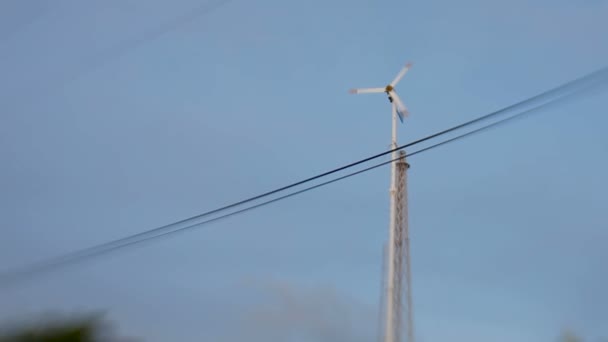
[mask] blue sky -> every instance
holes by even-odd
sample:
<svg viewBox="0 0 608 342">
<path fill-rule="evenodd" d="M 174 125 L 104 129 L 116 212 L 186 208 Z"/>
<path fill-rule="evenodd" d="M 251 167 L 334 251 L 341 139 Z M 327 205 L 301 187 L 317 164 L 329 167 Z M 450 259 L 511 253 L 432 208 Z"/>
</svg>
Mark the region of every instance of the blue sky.
<svg viewBox="0 0 608 342">
<path fill-rule="evenodd" d="M 382 96 L 352 96 L 346 93 L 350 87 L 384 85 L 407 60 L 415 64 L 397 88 L 412 114 L 398 131 L 404 143 L 517 101 L 601 67 L 608 61 L 608 1 L 361 1 L 233 1 L 214 12 L 120 53 L 115 52 L 198 6 L 200 1 L 8 1 L 0 3 L 0 228 L 0 271 L 184 218 L 387 149 L 390 131 L 389 106 Z M 607 181 L 606 92 L 593 92 L 526 120 L 411 158 L 409 194 L 417 336 L 421 342 L 455 339 L 473 341 L 552 341 L 562 328 L 571 328 L 592 339 L 607 335 L 608 279 L 605 273 L 607 231 L 605 222 Z M 379 296 L 381 250 L 388 224 L 388 169 L 381 169 L 290 200 L 186 234 L 67 269 L 0 292 L 0 321 L 51 311 L 105 310 L 126 334 L 144 337 L 148 341 L 199 340 L 368 341 L 376 336 L 375 313 Z"/>
</svg>

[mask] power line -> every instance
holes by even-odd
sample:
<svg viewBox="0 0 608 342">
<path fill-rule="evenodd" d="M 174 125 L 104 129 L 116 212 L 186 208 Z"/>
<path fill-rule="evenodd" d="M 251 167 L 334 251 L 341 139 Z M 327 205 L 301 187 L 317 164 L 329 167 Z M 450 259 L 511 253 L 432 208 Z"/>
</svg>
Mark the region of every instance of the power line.
<svg viewBox="0 0 608 342">
<path fill-rule="evenodd" d="M 28 18 L 22 21 L 15 24 L 12 28 L 10 27 L 5 31 L 0 33 L 0 40 L 3 40 L 9 38 L 13 35 L 17 33 L 27 27 L 31 25 L 45 15 L 49 10 L 47 7 L 43 7 L 43 8 L 34 13 Z"/>
<path fill-rule="evenodd" d="M 102 52 L 88 67 L 91 69 L 98 67 L 108 60 L 119 57 L 123 55 L 130 50 L 150 41 L 154 40 L 171 31 L 200 17 L 210 14 L 228 4 L 234 0 L 213 0 L 206 1 L 193 9 L 153 29 L 143 33 L 139 36 L 133 39 L 124 41 Z"/>
<path fill-rule="evenodd" d="M 104 248 L 110 245 L 145 236 L 149 234 L 154 234 L 170 228 L 176 225 L 181 225 L 235 208 L 299 186 L 339 172 L 368 162 L 390 154 L 395 151 L 401 150 L 427 141 L 444 135 L 471 125 L 490 119 L 499 115 L 507 113 L 519 107 L 529 105 L 535 102 L 551 96 L 557 96 L 562 92 L 582 84 L 598 79 L 608 71 L 608 66 L 587 75 L 566 83 L 527 99 L 485 115 L 425 137 L 398 147 L 345 165 L 287 185 L 275 189 L 270 191 L 199 214 L 171 223 L 142 232 L 125 237 L 110 241 L 92 248 Z"/>
<path fill-rule="evenodd" d="M 93 57 L 80 68 L 70 73 L 55 83 L 60 83 L 40 90 L 44 91 L 42 92 L 60 88 L 64 85 L 73 81 L 81 75 L 96 69 L 102 66 L 110 60 L 121 57 L 131 50 L 148 42 L 156 39 L 173 30 L 198 18 L 213 13 L 234 0 L 210 0 L 203 3 L 183 14 L 157 27 L 147 31 L 134 38 L 120 42 L 102 51 Z"/>
<path fill-rule="evenodd" d="M 34 265 L 15 272 L 0 274 L 0 285 L 37 273 L 105 254 L 155 239 L 196 228 L 222 220 L 260 208 L 331 184 L 390 164 L 399 159 L 397 158 L 362 169 L 288 194 L 207 220 L 171 230 L 172 225 L 168 225 L 166 231 L 157 231 L 157 234 L 145 236 L 144 233 L 150 233 L 156 230 L 149 231 L 89 248 Z M 548 106 L 582 92 L 604 81 L 592 83 L 571 92 L 537 105 L 519 113 L 454 137 L 410 153 L 409 157 L 426 152 L 433 149 L 505 124 L 515 119 L 522 118 Z M 410 142 L 399 149 L 413 145 Z M 136 235 L 139 239 L 133 239 Z M 179 222 L 187 222 L 183 220 Z"/>
</svg>

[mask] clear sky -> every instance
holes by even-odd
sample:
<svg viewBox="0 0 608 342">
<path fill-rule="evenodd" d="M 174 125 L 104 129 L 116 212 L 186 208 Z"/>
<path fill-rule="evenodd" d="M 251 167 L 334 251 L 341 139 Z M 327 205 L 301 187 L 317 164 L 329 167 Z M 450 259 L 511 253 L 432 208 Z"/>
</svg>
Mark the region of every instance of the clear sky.
<svg viewBox="0 0 608 342">
<path fill-rule="evenodd" d="M 512 103 L 606 65 L 608 58 L 608 1 L 489 1 L 237 0 L 152 39 L 145 38 L 200 5 L 203 0 L 0 1 L 0 271 L 181 219 L 387 149 L 390 131 L 389 105 L 384 97 L 347 95 L 349 87 L 385 85 L 407 60 L 415 64 L 397 89 L 413 115 L 399 129 L 401 142 L 410 141 Z M 607 221 L 608 147 L 607 91 L 590 93 L 529 119 L 412 158 L 409 181 L 415 309 L 418 341 L 553 341 L 561 329 L 571 328 L 592 339 L 608 335 Z M 19 319 L 36 313 L 105 310 L 125 334 L 144 337 L 148 341 L 375 341 L 382 245 L 387 235 L 389 170 L 385 168 L 189 233 L 57 272 L 0 292 L 0 321 Z"/>
</svg>

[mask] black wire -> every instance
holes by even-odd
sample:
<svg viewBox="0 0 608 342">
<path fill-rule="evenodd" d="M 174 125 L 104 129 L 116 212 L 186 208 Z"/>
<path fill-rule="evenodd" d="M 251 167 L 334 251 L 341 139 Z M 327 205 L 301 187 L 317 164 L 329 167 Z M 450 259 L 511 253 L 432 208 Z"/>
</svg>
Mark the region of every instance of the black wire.
<svg viewBox="0 0 608 342">
<path fill-rule="evenodd" d="M 68 84 L 84 74 L 103 66 L 107 62 L 120 57 L 126 54 L 131 50 L 148 42 L 156 39 L 171 31 L 200 17 L 206 16 L 228 4 L 234 0 L 208 0 L 191 9 L 186 13 L 179 16 L 155 28 L 151 29 L 132 39 L 122 41 L 110 47 L 91 57 L 89 61 L 85 63 L 80 67 L 61 78 L 52 85 L 45 86 L 38 90 L 45 95 Z M 31 89 L 26 92 L 31 93 Z"/>
<path fill-rule="evenodd" d="M 15 34 L 31 25 L 49 12 L 49 8 L 44 7 L 34 13 L 28 18 L 23 21 L 18 23 L 14 26 L 6 31 L 0 33 L 0 40 L 9 39 Z"/>
<path fill-rule="evenodd" d="M 237 202 L 196 215 L 152 229 L 122 238 L 116 239 L 100 245 L 90 248 L 105 248 L 106 246 L 151 234 L 165 230 L 173 226 L 183 224 L 225 211 L 293 188 L 310 182 L 339 172 L 384 156 L 396 151 L 404 149 L 452 132 L 473 124 L 481 122 L 510 111 L 520 106 L 527 105 L 553 94 L 557 95 L 560 92 L 577 85 L 582 82 L 589 81 L 597 78 L 608 71 L 608 66 L 587 75 L 559 86 L 530 98 L 469 121 L 398 147 L 360 160 L 287 185 Z"/>
<path fill-rule="evenodd" d="M 536 106 L 529 109 L 525 111 L 497 121 L 492 123 L 462 134 L 416 151 L 407 155 L 410 157 L 417 154 L 423 153 L 436 148 L 462 139 L 482 132 L 499 126 L 507 123 L 516 119 L 521 119 L 528 115 L 532 114 L 537 111 L 546 107 L 547 106 L 558 103 L 558 101 L 563 100 L 570 96 L 574 95 L 574 93 L 563 96 L 553 101 L 547 102 Z"/>
<path fill-rule="evenodd" d="M 228 4 L 234 0 L 207 0 L 196 7 L 170 21 L 163 24 L 154 29 L 148 31 L 133 39 L 124 41 L 104 51 L 96 57 L 88 67 L 89 70 L 99 67 L 109 60 L 122 56 L 130 50 L 150 41 L 152 41 L 173 30 L 198 18 L 209 14 L 219 9 Z M 74 76 L 65 82 L 68 82 L 77 76 Z M 82 70 L 82 73 L 88 70 Z"/>
<path fill-rule="evenodd" d="M 83 261 L 87 259 L 109 253 L 113 251 L 177 233 L 183 232 L 219 221 L 269 205 L 334 183 L 381 167 L 402 159 L 402 156 L 394 159 L 371 166 L 352 173 L 299 190 L 255 205 L 187 226 L 163 232 L 150 236 L 145 236 L 140 239 L 131 241 L 125 239 L 115 240 L 120 243 L 112 246 L 105 244 L 62 256 L 52 260 L 34 265 L 19 271 L 8 273 L 0 274 L 0 285 L 5 285 L 11 281 L 16 281 L 30 275 L 43 271 L 47 271 L 55 267 L 64 266 L 73 263 Z M 410 157 L 433 149 L 505 124 L 515 119 L 522 118 L 548 106 L 575 95 L 596 85 L 597 84 L 591 84 L 570 93 L 564 94 L 559 97 L 535 106 L 524 111 L 457 136 L 413 152 L 406 156 Z M 408 147 L 412 143 L 404 145 Z"/>
</svg>

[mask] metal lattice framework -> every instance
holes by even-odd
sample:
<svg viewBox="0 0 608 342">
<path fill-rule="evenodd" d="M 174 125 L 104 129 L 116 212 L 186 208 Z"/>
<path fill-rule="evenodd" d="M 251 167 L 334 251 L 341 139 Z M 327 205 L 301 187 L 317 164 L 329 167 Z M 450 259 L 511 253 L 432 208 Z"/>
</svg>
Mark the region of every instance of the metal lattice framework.
<svg viewBox="0 0 608 342">
<path fill-rule="evenodd" d="M 405 324 L 407 342 L 414 342 L 413 311 L 413 307 L 411 289 L 411 274 L 408 215 L 407 171 L 410 165 L 406 162 L 405 156 L 405 152 L 401 150 L 400 158 L 396 163 L 396 174 L 395 227 L 395 253 L 393 257 L 395 265 L 394 290 L 395 314 L 393 326 L 395 330 L 394 337 L 394 341 L 402 341 L 401 334 L 403 330 L 402 324 Z"/>
<path fill-rule="evenodd" d="M 411 285 L 411 273 L 408 216 L 407 183 L 407 172 L 409 165 L 406 161 L 405 152 L 401 152 L 398 160 L 393 164 L 395 181 L 395 187 L 391 194 L 394 198 L 394 209 L 392 242 L 392 257 L 386 252 L 391 250 L 390 246 L 384 246 L 383 253 L 384 260 L 382 270 L 383 276 L 381 302 L 379 319 L 380 323 L 385 325 L 385 332 L 379 336 L 379 341 L 392 342 L 403 342 L 403 332 L 405 328 L 406 342 L 414 342 L 413 307 Z M 392 317 L 390 322 L 386 321 L 387 317 Z M 392 271 L 393 277 L 389 277 Z"/>
</svg>

